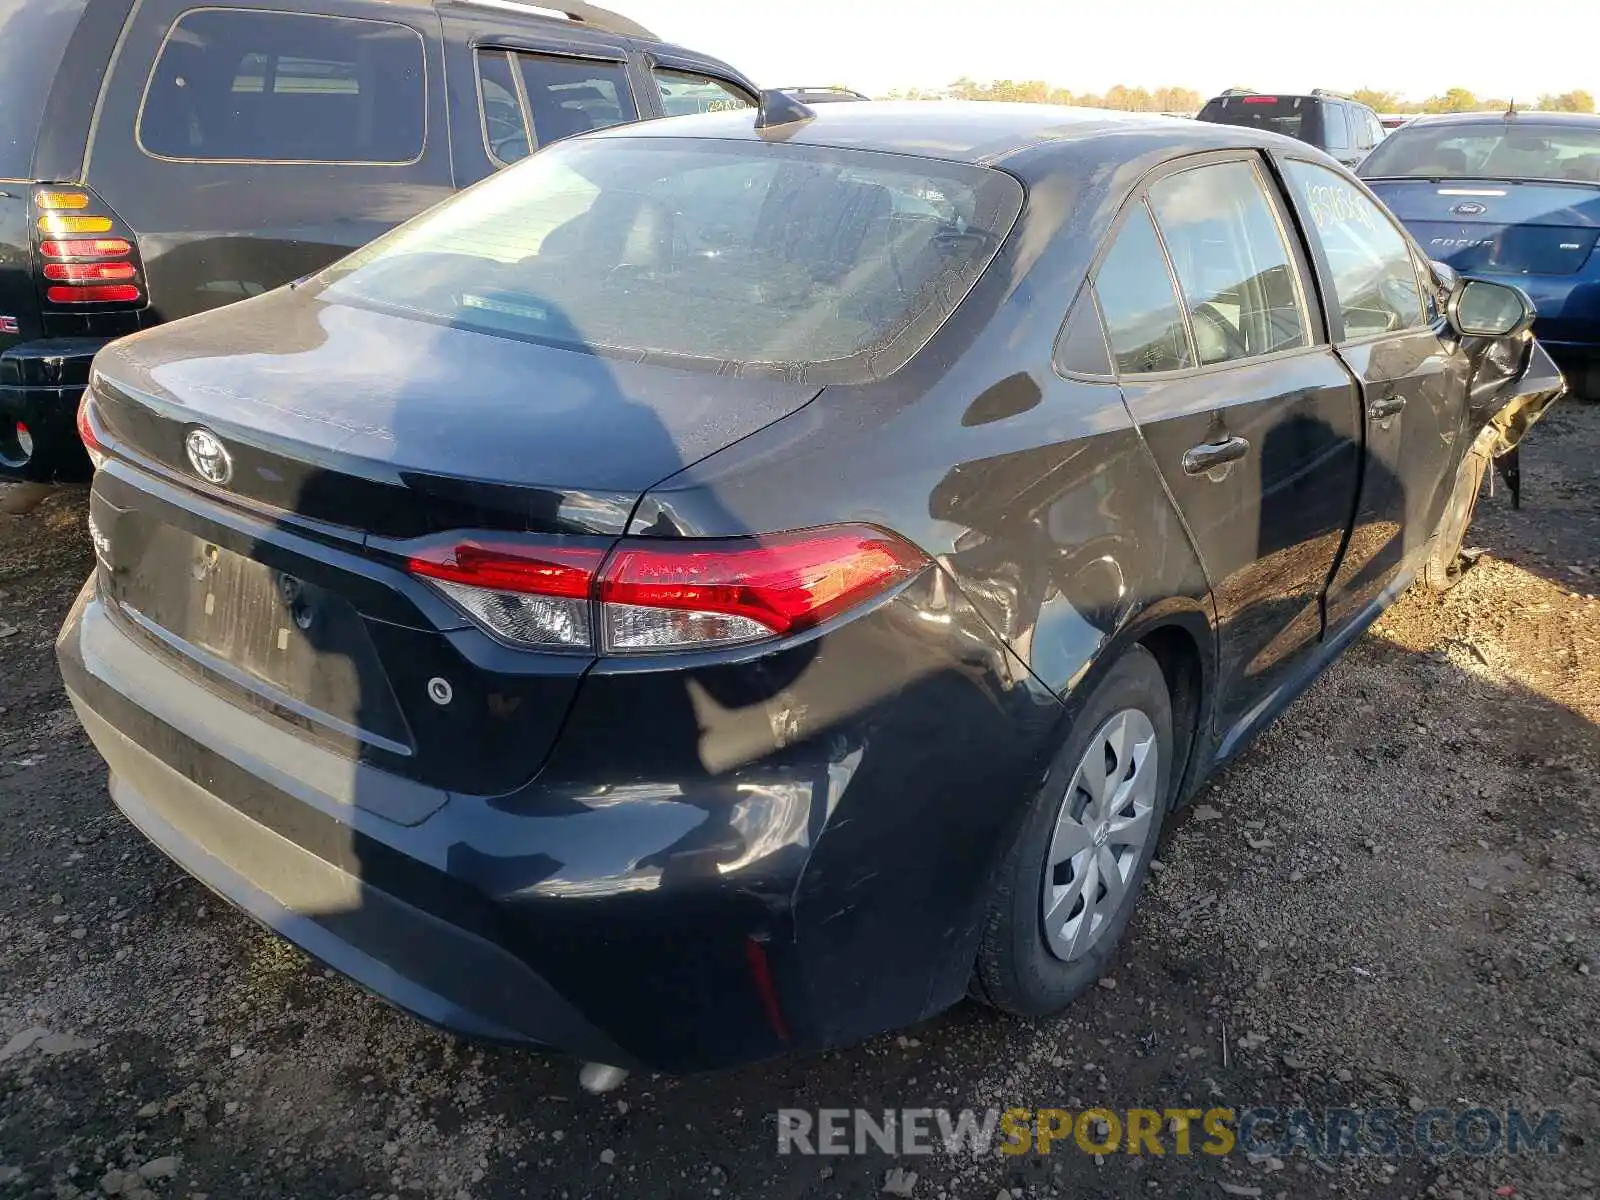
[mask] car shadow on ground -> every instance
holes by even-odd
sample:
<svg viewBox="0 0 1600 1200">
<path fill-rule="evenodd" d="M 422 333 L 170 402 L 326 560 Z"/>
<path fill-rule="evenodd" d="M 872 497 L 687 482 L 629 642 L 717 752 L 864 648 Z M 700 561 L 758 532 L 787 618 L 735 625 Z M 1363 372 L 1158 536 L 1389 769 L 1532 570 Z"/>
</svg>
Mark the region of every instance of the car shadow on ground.
<svg viewBox="0 0 1600 1200">
<path fill-rule="evenodd" d="M 1549 409 L 1520 454 L 1522 477 L 1522 507 L 1514 508 L 1504 481 L 1488 473 L 1467 543 L 1473 547 L 1489 546 L 1496 555 L 1546 579 L 1566 591 L 1600 595 L 1600 506 L 1595 503 L 1594 482 L 1597 471 L 1595 426 L 1600 420 L 1600 399 L 1586 400 L 1568 396 Z"/>
</svg>

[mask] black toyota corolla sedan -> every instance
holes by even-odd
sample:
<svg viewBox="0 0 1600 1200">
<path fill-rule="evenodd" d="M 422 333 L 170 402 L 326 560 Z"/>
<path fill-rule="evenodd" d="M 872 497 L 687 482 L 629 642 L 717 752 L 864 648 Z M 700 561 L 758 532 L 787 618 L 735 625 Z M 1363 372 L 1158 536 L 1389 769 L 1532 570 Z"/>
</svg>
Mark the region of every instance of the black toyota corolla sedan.
<svg viewBox="0 0 1600 1200">
<path fill-rule="evenodd" d="M 1014 1014 L 1056 1011 L 1099 976 L 1127 924 L 1166 816 L 1261 729 L 1418 574 L 1447 585 L 1482 471 L 1562 389 L 1515 287 L 1463 280 L 1429 262 L 1355 177 L 1306 144 L 1232 126 L 1040 107 L 869 104 L 803 108 L 770 96 L 760 109 L 639 124 L 556 144 L 296 285 L 120 341 L 99 354 L 79 423 L 99 465 L 90 512 L 98 564 L 61 632 L 58 655 L 72 701 L 111 770 L 112 799 L 144 834 L 211 888 L 323 961 L 420 1017 L 474 1035 L 559 1047 L 603 1064 L 687 1070 L 836 1045 L 936 1013 L 970 992 Z"/>
</svg>

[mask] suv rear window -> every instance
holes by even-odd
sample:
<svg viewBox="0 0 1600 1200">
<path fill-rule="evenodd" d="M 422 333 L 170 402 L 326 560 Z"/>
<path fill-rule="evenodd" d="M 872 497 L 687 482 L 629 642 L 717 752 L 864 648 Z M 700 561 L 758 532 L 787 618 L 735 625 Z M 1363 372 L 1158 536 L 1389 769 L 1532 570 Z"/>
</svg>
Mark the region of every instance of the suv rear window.
<svg viewBox="0 0 1600 1200">
<path fill-rule="evenodd" d="M 414 30 L 389 22 L 250 10 L 193 10 L 180 17 L 163 46 L 146 89 L 137 129 L 141 146 L 152 155 L 177 159 L 404 164 L 420 158 L 425 140 L 426 100 L 423 42 Z"/>
<path fill-rule="evenodd" d="M 0 0 L 0 179 L 29 179 L 42 116 L 54 76 L 62 61 L 68 43 L 86 6 L 87 0 Z"/>
<path fill-rule="evenodd" d="M 1022 206 L 1022 186 L 1010 176 L 982 167 L 864 151 L 737 141 L 614 137 L 563 143 L 491 178 L 367 246 L 324 273 L 324 298 L 370 305 L 493 334 L 708 369 L 732 365 L 820 382 L 859 381 L 884 376 L 904 363 L 950 315 L 996 253 Z"/>
<path fill-rule="evenodd" d="M 1203 121 L 1260 129 L 1303 140 L 1311 140 L 1315 133 L 1306 118 L 1315 101 L 1307 97 L 1251 95 L 1236 95 L 1212 99 L 1204 107 L 1197 118 Z"/>
</svg>

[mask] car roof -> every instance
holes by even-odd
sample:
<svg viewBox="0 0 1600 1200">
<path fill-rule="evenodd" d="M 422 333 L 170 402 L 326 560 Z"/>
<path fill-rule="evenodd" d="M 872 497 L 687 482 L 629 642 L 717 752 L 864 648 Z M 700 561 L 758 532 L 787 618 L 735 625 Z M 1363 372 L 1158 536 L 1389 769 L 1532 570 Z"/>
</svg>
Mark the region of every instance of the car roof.
<svg viewBox="0 0 1600 1200">
<path fill-rule="evenodd" d="M 1410 122 L 1419 126 L 1513 124 L 1522 121 L 1536 122 L 1542 124 L 1569 124 L 1586 127 L 1600 127 L 1600 114 L 1531 110 L 1520 110 L 1513 113 L 1501 112 L 1474 112 L 1431 114 L 1419 114 Z"/>
<path fill-rule="evenodd" d="M 779 140 L 794 144 L 869 150 L 990 166 L 1003 164 L 1026 180 L 1034 157 L 1049 147 L 1072 142 L 1079 156 L 1119 162 L 1154 151 L 1169 150 L 1176 154 L 1235 148 L 1291 149 L 1317 156 L 1305 143 L 1266 131 L 1159 115 L 1062 106 L 973 101 L 894 101 L 817 106 L 813 119 L 757 131 L 751 109 L 671 118 L 612 128 L 587 137 L 707 138 L 725 140 Z"/>
<path fill-rule="evenodd" d="M 866 100 L 871 98 L 862 93 L 845 87 L 829 85 L 787 85 L 775 89 L 791 95 L 825 99 L 831 97 Z"/>
<path fill-rule="evenodd" d="M 1346 96 L 1313 92 L 1301 93 L 1281 91 L 1263 91 L 1259 92 L 1237 92 L 1223 93 L 1212 97 L 1209 102 L 1231 100 L 1243 100 L 1247 98 L 1266 97 L 1277 99 L 1322 102 L 1333 102 L 1354 104 L 1361 107 L 1368 107 L 1361 102 Z"/>
</svg>

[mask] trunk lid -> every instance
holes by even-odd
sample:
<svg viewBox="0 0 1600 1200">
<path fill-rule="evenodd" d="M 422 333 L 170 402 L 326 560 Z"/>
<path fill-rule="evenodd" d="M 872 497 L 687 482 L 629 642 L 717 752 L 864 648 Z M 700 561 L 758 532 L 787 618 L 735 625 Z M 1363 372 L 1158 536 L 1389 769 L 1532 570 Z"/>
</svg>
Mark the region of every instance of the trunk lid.
<svg viewBox="0 0 1600 1200">
<path fill-rule="evenodd" d="M 1479 180 L 1412 180 L 1374 179 L 1367 182 L 1432 257 L 1466 273 L 1569 275 L 1583 268 L 1593 254 L 1600 231 L 1600 185 Z"/>
<path fill-rule="evenodd" d="M 667 368 L 418 321 L 282 290 L 114 343 L 97 360 L 97 401 L 108 434 L 117 446 L 204 487 L 188 459 L 183 439 L 200 424 L 227 443 L 237 464 L 226 494 L 283 513 L 284 519 L 341 526 L 380 538 L 403 538 L 467 526 L 558 534 L 620 534 L 638 497 L 658 481 L 807 404 L 820 387 Z"/>
<path fill-rule="evenodd" d="M 435 325 L 282 291 L 115 342 L 96 358 L 92 413 L 113 460 L 97 477 L 91 514 L 103 593 L 124 629 L 234 702 L 385 771 L 450 791 L 496 795 L 522 786 L 541 768 L 590 663 L 589 653 L 511 648 L 484 633 L 437 591 L 405 571 L 405 555 L 447 531 L 492 529 L 500 536 L 607 548 L 623 532 L 639 495 L 666 476 L 806 404 L 820 388 L 655 367 Z M 231 478 L 202 479 L 185 442 L 197 427 L 209 431 L 231 455 Z"/>
</svg>

